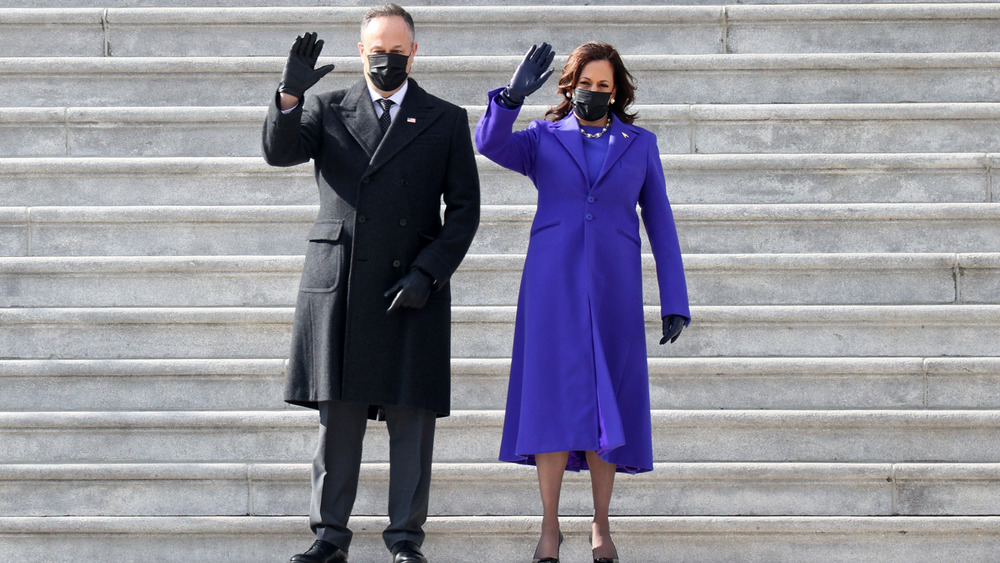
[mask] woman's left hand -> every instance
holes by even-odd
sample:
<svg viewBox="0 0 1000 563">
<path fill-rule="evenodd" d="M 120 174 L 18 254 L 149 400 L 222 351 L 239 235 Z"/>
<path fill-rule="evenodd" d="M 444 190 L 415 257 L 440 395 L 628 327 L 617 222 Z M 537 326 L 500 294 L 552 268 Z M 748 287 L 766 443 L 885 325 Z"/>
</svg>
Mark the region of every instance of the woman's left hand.
<svg viewBox="0 0 1000 563">
<path fill-rule="evenodd" d="M 668 341 L 672 343 L 676 341 L 683 329 L 685 321 L 683 316 L 670 314 L 662 317 L 662 332 L 663 336 L 659 342 L 660 346 L 664 344 Z"/>
</svg>

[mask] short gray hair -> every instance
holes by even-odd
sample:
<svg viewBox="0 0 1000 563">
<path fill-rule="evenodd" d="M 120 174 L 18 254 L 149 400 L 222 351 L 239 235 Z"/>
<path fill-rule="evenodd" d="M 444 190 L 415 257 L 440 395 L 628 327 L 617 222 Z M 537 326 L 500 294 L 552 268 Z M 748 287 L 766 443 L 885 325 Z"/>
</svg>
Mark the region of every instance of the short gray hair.
<svg viewBox="0 0 1000 563">
<path fill-rule="evenodd" d="M 377 6 L 371 8 L 366 12 L 361 24 L 361 31 L 362 35 L 370 22 L 374 19 L 380 17 L 388 17 L 397 16 L 402 18 L 407 25 L 411 38 L 411 44 L 415 39 L 415 32 L 414 23 L 411 15 L 399 5 L 392 3 L 388 3 Z"/>
</svg>

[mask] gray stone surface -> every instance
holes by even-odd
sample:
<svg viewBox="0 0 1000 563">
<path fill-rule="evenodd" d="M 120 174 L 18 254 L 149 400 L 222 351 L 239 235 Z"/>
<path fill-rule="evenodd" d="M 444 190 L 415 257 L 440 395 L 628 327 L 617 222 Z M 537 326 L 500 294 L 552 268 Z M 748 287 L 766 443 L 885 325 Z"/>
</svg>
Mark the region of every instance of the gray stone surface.
<svg viewBox="0 0 1000 563">
<path fill-rule="evenodd" d="M 817 462 L 860 463 L 911 462 L 994 463 L 1000 461 L 1000 416 L 994 410 L 860 410 L 653 410 L 654 462 Z M 317 420 L 315 412 L 298 409 L 286 411 L 192 412 L 122 412 L 0 413 L 0 458 L 11 464 L 35 463 L 302 462 L 312 458 Z M 435 460 L 441 462 L 483 463 L 495 461 L 502 425 L 503 411 L 457 411 L 439 421 L 435 442 Z M 367 435 L 364 460 L 383 462 L 388 461 L 388 439 L 384 424 L 371 422 Z"/>
<path fill-rule="evenodd" d="M 651 401 L 655 408 L 670 409 L 913 409 L 947 406 L 924 404 L 929 384 L 922 358 L 759 358 L 659 357 L 649 361 Z M 949 406 L 957 408 L 960 403 L 955 402 Z M 697 330 L 697 325 L 687 331 Z M 681 339 L 690 335 L 682 333 Z"/>
<path fill-rule="evenodd" d="M 656 472 L 616 480 L 615 518 L 615 536 L 624 561 L 834 561 L 989 561 L 997 551 L 996 487 L 1000 454 L 999 276 L 996 168 L 1000 109 L 997 5 L 986 3 L 731 5 L 709 0 L 641 7 L 598 0 L 595 6 L 506 7 L 507 1 L 447 6 L 414 5 L 421 45 L 414 76 L 428 89 L 465 105 L 473 128 L 483 110 L 485 89 L 503 84 L 531 41 L 550 40 L 557 48 L 556 68 L 586 29 L 597 29 L 620 48 L 639 81 L 639 124 L 655 132 L 682 240 L 694 318 L 677 343 L 662 347 L 651 256 L 643 257 Z M 315 440 L 316 414 L 281 402 L 282 375 L 304 232 L 316 212 L 311 168 L 270 169 L 258 155 L 263 106 L 273 93 L 291 37 L 309 29 L 320 31 L 338 68 L 316 91 L 354 82 L 360 69 L 354 45 L 362 5 L 352 0 L 255 9 L 256 1 L 194 0 L 231 9 L 138 9 L 160 0 L 81 4 L 78 0 L 41 0 L 29 8 L 0 0 L 0 106 L 0 254 L 0 308 L 0 473 L 0 560 L 38 560 L 38 553 L 69 553 L 81 561 L 133 560 L 138 552 L 166 561 L 279 561 L 307 546 L 307 471 Z M 476 247 L 454 279 L 453 416 L 440 421 L 427 551 L 435 561 L 464 561 L 472 545 L 504 561 L 525 561 L 537 538 L 539 505 L 533 468 L 496 463 L 510 362 L 513 306 L 536 193 L 528 180 L 479 158 L 486 208 Z M 383 561 L 387 436 L 380 422 L 369 429 L 352 561 Z M 589 482 L 586 473 L 565 478 L 563 561 L 589 560 Z M 522 112 L 519 130 L 554 101 L 551 82 Z"/>
<path fill-rule="evenodd" d="M 278 410 L 292 407 L 283 402 L 284 359 L 233 360 L 229 359 L 206 359 L 184 360 L 147 359 L 139 360 L 0 360 L 0 384 L 6 391 L 0 398 L 0 410 L 12 412 L 98 410 Z"/>
<path fill-rule="evenodd" d="M 851 306 L 705 306 L 692 308 L 694 323 L 679 341 L 667 347 L 657 345 L 660 331 L 659 307 L 646 307 L 647 349 L 650 356 L 766 356 L 986 356 L 1000 353 L 1000 342 L 994 336 L 1000 313 L 999 305 Z M 29 359 L 226 358 L 282 358 L 288 353 L 292 308 L 201 308 L 0 309 L 0 357 Z M 458 307 L 453 307 L 452 350 L 453 357 L 509 358 L 515 307 Z"/>
<path fill-rule="evenodd" d="M 796 1 L 791 6 L 733 5 L 726 6 L 727 48 L 731 53 L 880 52 L 994 52 L 1000 48 L 995 31 L 1000 17 L 995 4 L 976 4 L 950 5 L 941 2 L 918 5 L 875 5 L 868 3 L 845 5 L 804 5 Z"/>
<path fill-rule="evenodd" d="M 951 465 L 933 464 L 904 464 L 894 467 L 893 476 L 897 488 L 896 509 L 898 514 L 905 515 L 983 515 L 996 514 L 998 482 L 1000 478 L 1000 469 L 992 463 Z"/>
<path fill-rule="evenodd" d="M 1000 376 L 1000 362 L 990 358 L 807 358 L 710 358 L 658 357 L 649 361 L 652 408 L 660 409 L 794 409 L 995 408 L 1000 404 L 997 381 Z M 64 360 L 0 360 L 0 380 L 7 393 L 0 397 L 0 409 L 7 411 L 108 410 L 277 410 L 293 408 L 282 402 L 283 358 L 242 360 L 200 359 Z M 505 406 L 510 358 L 454 358 L 452 362 L 453 406 L 456 410 L 501 409 Z"/>
<path fill-rule="evenodd" d="M 636 106 L 642 117 L 638 123 L 656 134 L 661 154 L 712 153 L 740 154 L 761 153 L 793 154 L 840 153 L 969 153 L 993 151 L 1000 141 L 1000 104 L 981 103 L 973 104 L 849 104 L 684 105 Z M 226 107 L 184 108 L 71 108 L 65 112 L 27 108 L 0 109 L 0 120 L 31 135 L 47 134 L 58 135 L 59 142 L 36 149 L 27 144 L 15 156 L 238 156 L 260 156 L 259 133 L 265 110 L 260 107 Z M 515 128 L 522 129 L 532 119 L 542 119 L 545 109 L 539 106 L 526 106 Z M 484 106 L 469 105 L 470 128 L 474 128 Z M 162 127 L 163 133 L 149 132 Z"/>
<path fill-rule="evenodd" d="M 87 57 L 100 57 L 105 55 L 105 33 L 102 26 L 103 10 L 96 8 L 89 8 L 46 10 L 17 8 L 6 8 L 0 12 L 0 52 L 6 57 L 36 57 L 40 56 Z"/>
<path fill-rule="evenodd" d="M 128 205 L 267 205 L 316 204 L 318 200 L 311 166 L 306 165 L 289 168 L 270 167 L 258 156 L 243 157 L 199 157 L 177 158 L 112 157 L 10 158 L 0 159 L 0 199 L 8 205 L 43 206 Z"/>
<path fill-rule="evenodd" d="M 947 203 L 992 201 L 988 164 L 991 168 L 993 155 L 924 153 L 861 155 L 731 154 L 663 155 L 661 159 L 672 203 L 867 203 L 880 202 Z M 311 165 L 282 168 L 268 166 L 259 155 L 242 157 L 110 157 L 0 158 L 0 197 L 8 205 L 260 205 L 315 204 L 317 200 Z M 484 205 L 535 204 L 536 192 L 530 180 L 478 156 L 478 161 Z"/>
<path fill-rule="evenodd" d="M 990 177 L 987 173 L 987 158 L 979 154 L 922 154 L 736 154 L 663 155 L 662 162 L 671 203 L 817 203 L 850 202 L 863 203 L 886 202 L 985 202 L 999 200 L 990 196 Z"/>
<path fill-rule="evenodd" d="M 933 408 L 982 408 L 995 409 L 1000 408 L 1000 388 L 997 383 L 1000 379 L 1000 360 L 994 357 L 982 357 L 978 358 L 931 358 L 926 361 L 927 379 L 927 404 Z"/>
<path fill-rule="evenodd" d="M 603 40 L 627 48 L 630 53 L 734 53 L 883 52 L 984 52 L 997 50 L 995 7 L 987 4 L 902 6 L 852 5 L 813 5 L 774 6 L 752 5 L 680 6 L 636 6 L 624 11 L 616 6 L 568 6 L 554 12 L 547 6 L 487 6 L 466 2 L 464 6 L 412 6 L 422 54 L 498 54 L 528 50 L 532 37 L 540 37 L 567 52 L 578 44 L 581 21 L 602 21 Z M 354 41 L 363 6 L 272 8 L 253 8 L 253 2 L 222 8 L 128 8 L 56 10 L 38 8 L 8 10 L 0 24 L 11 37 L 22 41 L 10 41 L 11 55 L 38 56 L 38 50 L 28 50 L 22 36 L 34 31 L 36 38 L 39 27 L 62 40 L 42 44 L 44 56 L 167 56 L 238 56 L 283 55 L 293 38 L 308 24 L 324 31 L 327 55 L 354 56 Z M 129 1 L 129 7 L 147 4 Z"/>
<path fill-rule="evenodd" d="M 710 357 L 716 356 L 759 357 L 873 356 L 882 357 L 911 356 L 991 356 L 1000 353 L 1000 340 L 996 339 L 996 326 L 1000 319 L 1000 308 L 993 306 L 946 305 L 942 306 L 765 306 L 739 307 L 697 307 L 692 310 L 692 325 L 677 342 L 667 347 L 658 345 L 660 327 L 659 308 L 646 307 L 647 351 L 650 356 L 687 356 Z"/>
<path fill-rule="evenodd" d="M 302 264 L 302 256 L 204 257 L 70 257 L 60 256 L 52 258 L 24 258 L 0 259 L 0 307 L 104 307 L 127 306 L 294 306 Z"/>
<path fill-rule="evenodd" d="M 975 561 L 988 561 L 999 546 L 996 539 L 997 517 L 852 517 L 830 518 L 804 517 L 662 517 L 654 518 L 612 517 L 622 557 L 643 561 L 656 561 L 666 550 L 683 561 L 714 562 L 722 558 L 751 562 L 771 562 L 887 560 L 931 563 L 959 555 Z M 0 556 L 28 560 L 38 547 L 70 549 L 82 560 L 124 558 L 140 549 L 154 549 L 165 555 L 163 561 L 213 560 L 237 563 L 278 561 L 307 547 L 311 541 L 305 516 L 290 517 L 164 518 L 11 517 L 0 520 L 4 533 Z M 433 517 L 428 522 L 425 552 L 442 560 L 460 560 L 468 555 L 469 546 L 496 554 L 494 560 L 502 563 L 523 561 L 534 547 L 541 526 L 539 517 Z M 352 520 L 355 537 L 350 556 L 361 561 L 383 560 L 387 554 L 380 535 L 388 520 L 379 517 L 359 517 Z M 590 517 L 566 517 L 562 524 L 566 539 L 560 554 L 567 560 L 583 560 L 590 557 L 589 535 Z"/>
<path fill-rule="evenodd" d="M 411 11 L 417 26 L 418 55 L 522 55 L 535 43 L 548 40 L 563 56 L 580 43 L 580 21 L 601 21 L 602 42 L 628 46 L 630 53 L 719 53 L 723 44 L 722 7 L 638 6 L 623 10 L 616 6 L 576 6 L 553 10 L 547 5 L 496 6 L 454 6 L 417 6 Z M 324 55 L 357 56 L 358 27 L 365 8 L 273 8 L 230 8 L 211 10 L 179 9 L 112 9 L 107 12 L 109 49 L 114 56 L 285 56 L 295 37 L 306 29 L 316 29 L 325 41 Z"/>
<path fill-rule="evenodd" d="M 690 302 L 699 305 L 917 304 L 971 303 L 997 303 L 1000 294 L 990 290 L 1000 268 L 995 255 L 887 254 L 687 254 L 684 262 Z M 219 306 L 293 306 L 302 265 L 302 256 L 142 256 L 24 257 L 0 258 L 0 307 Z M 514 305 L 517 301 L 524 255 L 474 254 L 467 256 L 451 281 L 454 305 Z M 642 256 L 645 304 L 659 305 L 653 256 Z M 961 272 L 963 296 L 957 298 L 956 276 Z M 969 265 L 974 259 L 981 265 L 974 269 L 959 267 L 960 260 Z M 871 283 L 876 276 L 880 283 Z"/>
<path fill-rule="evenodd" d="M 637 102 L 648 104 L 895 103 L 994 102 L 1000 94 L 1000 87 L 990 77 L 990 70 L 998 65 L 1000 55 L 993 53 L 918 54 L 670 55 L 633 55 L 625 58 L 639 85 Z M 5 106 L 255 106 L 268 104 L 280 79 L 285 57 L 53 57 L 41 59 L 0 58 L 0 72 L 18 77 L 7 86 L 0 86 Z M 454 103 L 474 106 L 485 105 L 487 90 L 504 85 L 524 55 L 511 53 L 501 56 L 418 56 L 413 63 L 412 76 L 427 90 Z M 313 92 L 345 88 L 361 78 L 361 61 L 359 56 L 321 58 L 323 64 L 335 64 L 336 69 L 315 86 Z M 559 98 L 547 88 L 531 97 L 532 104 L 553 105 Z M 38 74 L 35 64 L 46 67 L 46 74 Z M 558 68 L 564 63 L 562 58 L 554 63 Z"/>
<path fill-rule="evenodd" d="M 269 516 L 304 515 L 310 480 L 308 464 L 177 464 L 0 465 L 0 506 L 5 516 L 44 516 L 57 513 L 68 516 L 264 515 Z M 731 515 L 892 515 L 894 484 L 892 466 L 885 464 L 865 464 L 659 463 L 652 474 L 616 478 L 615 508 L 636 516 Z M 535 468 L 495 463 L 440 463 L 435 465 L 432 484 L 433 516 L 461 516 L 471 514 L 487 516 L 540 516 Z M 358 498 L 354 506 L 353 516 L 378 516 L 384 511 L 390 471 L 387 463 L 368 463 L 362 467 Z M 560 514 L 567 516 L 585 516 L 593 510 L 588 473 L 569 473 L 565 478 Z M 941 479 L 956 474 L 952 465 L 944 465 L 937 473 Z M 473 488 L 482 494 L 469 494 Z"/>
<path fill-rule="evenodd" d="M 738 253 L 945 253 L 960 249 L 969 253 L 988 253 L 997 250 L 993 242 L 1000 234 L 1000 204 L 796 204 L 788 205 L 675 205 L 673 211 L 683 252 L 695 254 Z M 30 237 L 30 248 L 12 247 L 33 256 L 142 255 L 294 255 L 304 253 L 304 233 L 315 218 L 316 206 L 198 206 L 68 207 L 8 208 L 0 218 L 0 228 L 8 230 L 11 237 Z M 525 253 L 534 206 L 484 206 L 478 233 L 469 251 L 474 254 Z M 30 214 L 30 223 L 24 225 L 24 215 Z M 649 248 L 643 231 L 643 248 Z"/>
<path fill-rule="evenodd" d="M 969 254 L 961 257 L 958 265 L 960 274 L 959 285 L 961 299 L 965 302 L 972 303 L 983 303 L 995 298 L 1000 294 L 1000 278 L 997 274 L 997 270 L 1000 266 L 996 256 L 988 254 Z"/>
</svg>

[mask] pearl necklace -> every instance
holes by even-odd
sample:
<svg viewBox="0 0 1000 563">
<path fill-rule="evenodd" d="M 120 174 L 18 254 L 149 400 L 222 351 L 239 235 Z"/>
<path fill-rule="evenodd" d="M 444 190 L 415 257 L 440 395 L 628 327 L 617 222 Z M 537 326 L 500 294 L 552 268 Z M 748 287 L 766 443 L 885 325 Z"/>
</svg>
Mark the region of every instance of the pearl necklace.
<svg viewBox="0 0 1000 563">
<path fill-rule="evenodd" d="M 610 113 L 606 124 L 600 132 L 592 134 L 588 133 L 584 130 L 582 126 L 580 128 L 580 133 L 586 137 L 591 139 L 595 139 L 600 138 L 607 132 L 611 124 L 612 119 Z"/>
</svg>

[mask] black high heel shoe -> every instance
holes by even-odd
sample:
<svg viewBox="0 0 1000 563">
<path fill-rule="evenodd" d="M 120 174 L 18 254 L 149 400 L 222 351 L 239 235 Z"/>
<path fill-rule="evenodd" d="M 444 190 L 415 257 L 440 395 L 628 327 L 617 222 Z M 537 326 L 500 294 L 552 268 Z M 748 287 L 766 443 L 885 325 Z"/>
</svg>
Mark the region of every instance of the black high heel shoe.
<svg viewBox="0 0 1000 563">
<path fill-rule="evenodd" d="M 545 558 L 533 558 L 531 563 L 559 563 L 559 558 L 547 557 Z M 560 530 L 559 537 L 559 548 L 562 544 L 564 539 L 562 532 Z"/>
<path fill-rule="evenodd" d="M 610 558 L 603 557 L 599 558 L 594 555 L 593 561 L 596 563 L 619 563 L 618 557 Z M 588 541 L 593 545 L 593 536 L 591 533 Z M 592 557 L 593 555 L 593 548 L 592 550 Z"/>
</svg>

